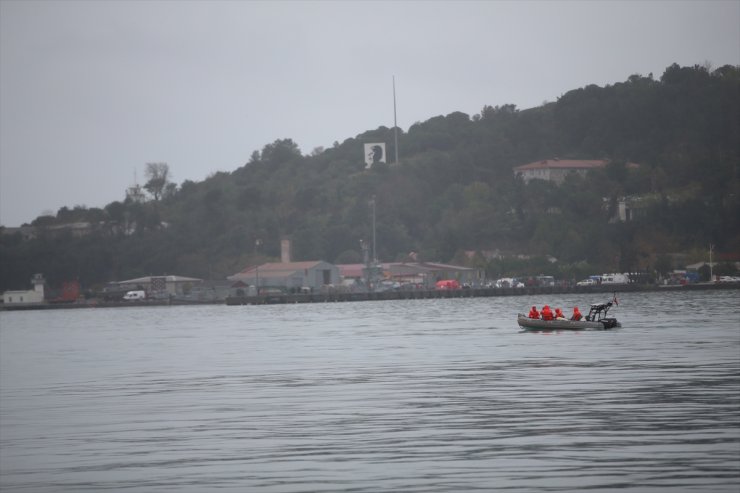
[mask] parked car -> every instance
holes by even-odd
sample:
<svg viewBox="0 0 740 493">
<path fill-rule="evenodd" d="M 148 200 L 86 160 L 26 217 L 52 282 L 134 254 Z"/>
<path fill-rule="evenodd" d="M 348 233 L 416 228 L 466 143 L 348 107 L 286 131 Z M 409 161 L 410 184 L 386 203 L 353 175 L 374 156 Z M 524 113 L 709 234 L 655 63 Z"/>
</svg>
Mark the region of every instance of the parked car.
<svg viewBox="0 0 740 493">
<path fill-rule="evenodd" d="M 495 284 L 497 288 L 526 288 L 525 284 L 519 280 L 515 278 L 504 278 L 497 280 Z"/>
<path fill-rule="evenodd" d="M 576 285 L 579 286 L 592 286 L 597 284 L 595 280 L 590 278 L 589 279 L 585 279 L 577 282 Z"/>
<path fill-rule="evenodd" d="M 146 292 L 142 290 L 136 290 L 132 291 L 129 291 L 124 295 L 122 299 L 125 301 L 129 301 L 142 300 L 146 299 Z"/>
<path fill-rule="evenodd" d="M 736 282 L 740 282 L 740 277 L 736 276 L 719 276 L 719 277 L 718 281 L 721 283 L 725 283 L 732 282 L 732 283 Z"/>
<path fill-rule="evenodd" d="M 461 285 L 458 281 L 453 279 L 443 280 L 437 281 L 435 285 L 436 289 L 443 289 L 441 290 L 447 289 L 452 290 L 461 289 Z"/>
</svg>

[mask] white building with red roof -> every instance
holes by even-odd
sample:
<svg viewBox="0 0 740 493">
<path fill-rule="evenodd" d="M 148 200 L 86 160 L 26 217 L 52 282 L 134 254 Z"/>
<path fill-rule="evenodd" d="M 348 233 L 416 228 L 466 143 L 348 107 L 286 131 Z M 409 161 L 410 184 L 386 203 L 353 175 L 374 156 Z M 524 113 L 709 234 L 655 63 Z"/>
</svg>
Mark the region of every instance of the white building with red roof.
<svg viewBox="0 0 740 493">
<path fill-rule="evenodd" d="M 607 160 L 578 160 L 553 158 L 534 162 L 518 166 L 513 169 L 516 176 L 521 176 L 526 183 L 534 179 L 538 179 L 553 182 L 559 185 L 562 184 L 568 174 L 575 173 L 584 176 L 591 170 L 604 168 L 611 162 Z M 634 163 L 626 163 L 627 168 L 635 168 L 640 166 Z"/>
</svg>

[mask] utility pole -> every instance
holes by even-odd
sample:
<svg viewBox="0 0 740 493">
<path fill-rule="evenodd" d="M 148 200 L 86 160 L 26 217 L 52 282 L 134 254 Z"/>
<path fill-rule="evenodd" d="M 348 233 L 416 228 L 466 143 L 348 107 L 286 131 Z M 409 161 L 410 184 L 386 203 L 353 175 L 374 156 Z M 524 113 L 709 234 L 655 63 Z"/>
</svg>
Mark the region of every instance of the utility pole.
<svg viewBox="0 0 740 493">
<path fill-rule="evenodd" d="M 368 278 L 370 291 L 375 290 L 377 281 L 382 278 L 382 268 L 378 262 L 376 244 L 376 196 L 373 195 L 368 205 L 372 207 L 372 242 L 371 260 L 367 263 Z M 365 246 L 365 251 L 367 250 L 367 246 Z"/>
<path fill-rule="evenodd" d="M 259 295 L 259 261 L 257 257 L 259 247 L 260 247 L 262 243 L 262 239 L 256 239 L 255 242 L 255 258 L 257 263 L 256 266 L 256 293 L 258 297 Z"/>
<path fill-rule="evenodd" d="M 372 255 L 373 263 L 375 264 L 377 263 L 376 246 L 376 197 L 374 194 L 371 201 L 372 211 Z"/>
<path fill-rule="evenodd" d="M 370 290 L 371 280 L 371 266 L 367 243 L 364 239 L 360 239 L 360 244 L 363 254 L 364 272 L 365 286 L 368 291 Z"/>
</svg>

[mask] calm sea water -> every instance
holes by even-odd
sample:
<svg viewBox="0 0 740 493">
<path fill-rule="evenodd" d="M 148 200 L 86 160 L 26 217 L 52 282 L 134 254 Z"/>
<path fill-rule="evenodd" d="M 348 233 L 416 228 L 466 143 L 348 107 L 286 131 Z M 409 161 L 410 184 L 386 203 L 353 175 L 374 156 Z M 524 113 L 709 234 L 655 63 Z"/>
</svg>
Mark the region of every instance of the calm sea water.
<svg viewBox="0 0 740 493">
<path fill-rule="evenodd" d="M 740 290 L 718 292 L 625 294 L 614 312 L 624 327 L 609 331 L 531 333 L 518 330 L 515 313 L 546 303 L 566 308 L 609 299 L 600 295 L 456 299 L 271 306 L 213 306 L 0 312 L 0 489 L 4 492 L 164 491 L 367 492 L 443 492 L 504 490 L 511 492 L 604 491 L 738 492 L 740 483 Z"/>
</svg>

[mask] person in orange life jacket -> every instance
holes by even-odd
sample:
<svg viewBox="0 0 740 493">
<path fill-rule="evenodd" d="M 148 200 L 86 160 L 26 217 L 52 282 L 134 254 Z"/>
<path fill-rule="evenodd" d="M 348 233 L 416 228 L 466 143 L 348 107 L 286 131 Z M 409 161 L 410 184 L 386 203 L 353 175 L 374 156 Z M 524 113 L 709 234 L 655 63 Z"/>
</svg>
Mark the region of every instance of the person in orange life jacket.
<svg viewBox="0 0 740 493">
<path fill-rule="evenodd" d="M 547 320 L 549 321 L 553 320 L 554 317 L 549 305 L 545 305 L 542 310 L 541 314 L 543 320 Z"/>
<path fill-rule="evenodd" d="M 573 310 L 573 314 L 571 318 L 571 320 L 575 321 L 579 321 L 582 319 L 582 315 L 577 306 L 575 306 Z"/>
<path fill-rule="evenodd" d="M 558 319 L 565 319 L 565 317 L 563 313 L 561 308 L 556 308 L 555 311 L 555 318 Z"/>
<path fill-rule="evenodd" d="M 528 315 L 529 318 L 534 319 L 539 319 L 540 317 L 540 315 L 536 308 L 536 306 L 532 306 L 532 307 Z"/>
</svg>

